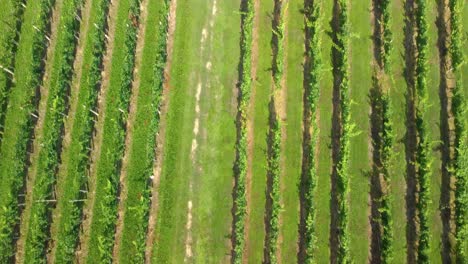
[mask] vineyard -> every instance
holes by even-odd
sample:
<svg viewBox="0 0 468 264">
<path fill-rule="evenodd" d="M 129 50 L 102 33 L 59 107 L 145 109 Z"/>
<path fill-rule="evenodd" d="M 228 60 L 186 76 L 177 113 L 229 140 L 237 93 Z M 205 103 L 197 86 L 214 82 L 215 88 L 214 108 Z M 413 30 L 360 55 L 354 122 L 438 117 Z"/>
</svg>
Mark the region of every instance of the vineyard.
<svg viewBox="0 0 468 264">
<path fill-rule="evenodd" d="M 468 263 L 468 66 L 465 47 L 468 42 L 468 4 L 463 0 L 233 0 L 4 0 L 0 2 L 0 220 L 0 263 L 257 263 Z"/>
</svg>

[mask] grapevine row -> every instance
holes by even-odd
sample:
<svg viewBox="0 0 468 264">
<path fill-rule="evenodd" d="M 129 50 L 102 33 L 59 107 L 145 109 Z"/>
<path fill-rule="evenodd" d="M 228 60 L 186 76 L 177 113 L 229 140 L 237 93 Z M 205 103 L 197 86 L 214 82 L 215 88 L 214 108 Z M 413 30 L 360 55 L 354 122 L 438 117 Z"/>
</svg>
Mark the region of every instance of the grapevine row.
<svg viewBox="0 0 468 264">
<path fill-rule="evenodd" d="M 316 263 L 315 250 L 317 249 L 316 218 L 315 194 L 318 178 L 317 180 L 316 152 L 318 143 L 319 129 L 318 123 L 316 118 L 318 101 L 320 93 L 320 82 L 322 74 L 322 62 L 321 45 L 322 23 L 321 5 L 320 1 L 314 0 L 305 1 L 304 12 L 305 40 L 305 54 L 303 90 L 304 90 L 303 99 L 303 122 L 304 128 L 303 130 L 301 184 L 300 201 L 300 238 L 299 261 L 307 264 Z"/>
<path fill-rule="evenodd" d="M 54 0 L 43 0 L 38 3 L 38 7 L 36 15 L 32 21 L 31 29 L 32 33 L 31 40 L 31 44 L 22 42 L 26 45 L 30 45 L 32 58 L 29 65 L 21 65 L 28 76 L 17 76 L 22 79 L 16 83 L 15 88 L 25 89 L 26 93 L 24 98 L 25 102 L 12 112 L 10 110 L 11 115 L 21 115 L 21 121 L 13 120 L 13 123 L 18 122 L 17 134 L 10 134 L 11 138 L 6 138 L 9 144 L 3 144 L 1 151 L 2 160 L 0 171 L 2 178 L 2 198 L 0 202 L 0 263 L 8 263 L 15 253 L 14 243 L 21 210 L 18 197 L 23 189 L 25 180 L 24 174 L 25 172 L 28 154 L 28 146 L 31 141 L 31 136 L 35 122 L 33 113 L 37 110 L 37 98 L 36 93 L 42 83 L 42 77 L 44 73 L 44 60 L 48 44 L 47 39 L 47 35 L 50 30 L 50 19 Z"/>
<path fill-rule="evenodd" d="M 333 163 L 334 191 L 332 199 L 335 203 L 337 215 L 335 221 L 336 226 L 333 228 L 331 236 L 336 236 L 335 255 L 337 263 L 350 263 L 351 259 L 349 249 L 349 205 L 348 201 L 349 191 L 349 166 L 350 138 L 353 132 L 353 126 L 351 123 L 350 111 L 349 64 L 348 58 L 349 54 L 349 29 L 348 6 L 347 0 L 334 0 L 334 11 L 332 23 L 333 35 L 332 60 L 334 83 L 334 105 L 333 122 L 339 122 L 338 129 L 332 130 L 334 145 L 333 149 L 334 165 Z"/>
<path fill-rule="evenodd" d="M 237 264 L 242 263 L 245 240 L 244 230 L 245 232 L 246 208 L 247 203 L 246 198 L 246 185 L 247 163 L 247 112 L 250 99 L 252 78 L 251 73 L 252 39 L 253 19 L 254 15 L 253 0 L 243 0 L 241 4 L 241 36 L 240 45 L 241 55 L 240 59 L 239 86 L 237 125 L 236 158 L 234 166 L 234 174 L 235 180 L 234 195 L 233 242 L 232 263 Z"/>
<path fill-rule="evenodd" d="M 372 113 L 373 117 L 372 122 L 372 131 L 374 154 L 374 176 L 378 182 L 372 184 L 372 188 L 380 188 L 374 202 L 377 204 L 376 213 L 372 220 L 377 222 L 378 235 L 380 243 L 375 246 L 380 256 L 373 256 L 374 260 L 384 263 L 391 263 L 393 256 L 393 226 L 390 191 L 390 175 L 394 141 L 393 125 L 391 120 L 392 116 L 392 106 L 389 83 L 390 76 L 390 53 L 392 49 L 392 35 L 390 25 L 391 20 L 390 9 L 390 0 L 374 1 L 374 6 L 376 19 L 374 35 L 374 43 L 377 54 L 375 59 L 378 66 L 374 71 L 373 82 L 374 86 L 374 90 L 371 95 Z"/>
<path fill-rule="evenodd" d="M 276 86 L 279 87 L 280 83 L 283 74 L 284 66 L 283 68 L 284 60 L 284 28 L 285 28 L 283 16 L 283 0 L 275 0 L 273 15 L 272 24 L 272 28 L 273 34 L 271 42 L 272 47 L 273 51 L 272 68 L 273 79 Z"/>
<path fill-rule="evenodd" d="M 124 229 L 122 239 L 122 250 L 128 251 L 126 248 L 133 248 L 131 257 L 124 255 L 121 251 L 120 258 L 131 260 L 137 263 L 145 263 L 146 236 L 148 227 L 150 204 L 150 182 L 153 171 L 153 166 L 155 156 L 156 136 L 159 130 L 160 116 L 160 109 L 162 100 L 163 86 L 165 79 L 164 74 L 167 57 L 167 38 L 170 0 L 165 0 L 161 2 L 162 6 L 160 13 L 161 14 L 157 31 L 156 50 L 156 57 L 153 66 L 152 85 L 144 90 L 140 90 L 140 98 L 138 101 L 137 115 L 135 125 L 134 137 L 128 172 L 129 193 L 125 210 Z M 149 128 L 144 125 L 149 120 Z M 131 190 L 133 185 L 138 190 Z M 140 101 L 145 97 L 144 102 Z"/>
<path fill-rule="evenodd" d="M 468 137 L 466 116 L 467 116 L 467 105 L 465 95 L 463 94 L 462 73 L 462 66 L 464 62 L 463 46 L 463 36 L 462 19 L 461 14 L 463 9 L 464 1 L 456 0 L 449 0 L 451 33 L 450 46 L 449 50 L 452 61 L 452 65 L 456 80 L 453 96 L 453 109 L 455 121 L 455 132 L 456 136 L 455 147 L 455 177 L 456 183 L 455 196 L 456 248 L 455 250 L 457 263 L 466 263 L 468 260 L 468 242 L 467 238 L 468 234 L 468 150 Z"/>
<path fill-rule="evenodd" d="M 112 260 L 112 250 L 114 245 L 118 203 L 117 199 L 121 164 L 125 146 L 125 131 L 129 105 L 135 62 L 135 56 L 137 35 L 139 26 L 140 10 L 140 0 L 131 0 L 126 21 L 124 47 L 125 55 L 121 72 L 120 85 L 115 98 L 109 97 L 107 108 L 108 112 L 105 118 L 103 132 L 106 135 L 103 140 L 101 155 L 97 166 L 97 178 L 100 183 L 97 183 L 96 203 L 98 202 L 93 211 L 93 221 L 91 229 L 92 239 L 98 239 L 90 244 L 88 260 L 92 260 L 97 257 L 101 263 L 110 263 Z"/>
<path fill-rule="evenodd" d="M 266 224 L 267 230 L 265 240 L 265 263 L 278 263 L 277 257 L 278 239 L 280 230 L 279 221 L 279 216 L 281 208 L 280 199 L 280 177 L 281 173 L 280 168 L 281 140 L 281 132 L 280 121 L 275 110 L 275 96 L 273 95 L 270 102 L 270 109 L 269 132 L 267 142 L 268 149 L 267 172 L 267 190 L 266 205 L 267 211 L 266 213 L 268 221 Z"/>
<path fill-rule="evenodd" d="M 49 233 L 51 209 L 52 209 L 51 203 L 45 201 L 54 200 L 53 187 L 56 179 L 55 175 L 60 161 L 59 159 L 61 146 L 61 141 L 64 125 L 64 113 L 66 113 L 68 108 L 68 97 L 71 81 L 73 74 L 73 65 L 77 42 L 76 34 L 78 33 L 80 26 L 80 21 L 79 14 L 82 4 L 81 0 L 65 1 L 62 11 L 60 25 L 62 30 L 58 33 L 58 39 L 53 68 L 51 75 L 51 84 L 49 88 L 49 96 L 46 104 L 47 110 L 45 116 L 43 138 L 41 138 L 41 143 L 42 147 L 39 153 L 36 176 L 32 192 L 32 199 L 30 219 L 25 247 L 25 261 L 29 263 L 43 263 L 45 260 L 45 251 Z"/>
<path fill-rule="evenodd" d="M 428 206 L 430 202 L 430 179 L 431 175 L 430 160 L 430 146 L 427 133 L 427 126 L 424 120 L 425 116 L 427 101 L 428 49 L 428 24 L 426 20 L 427 14 L 427 2 L 424 0 L 415 0 L 417 6 L 415 11 L 416 27 L 416 44 L 417 54 L 415 74 L 416 74 L 415 86 L 416 90 L 415 98 L 416 110 L 415 120 L 416 124 L 416 130 L 418 138 L 416 149 L 416 156 L 417 176 L 419 187 L 419 197 L 416 204 L 418 212 L 419 224 L 418 251 L 418 263 L 428 263 L 430 250 L 429 210 Z"/>
<path fill-rule="evenodd" d="M 282 0 L 275 0 L 273 13 L 272 28 L 273 33 L 271 43 L 273 57 L 272 62 L 272 75 L 274 83 L 269 109 L 269 133 L 267 139 L 268 152 L 267 167 L 267 184 L 266 211 L 266 223 L 264 263 L 278 263 L 277 257 L 278 239 L 280 230 L 279 217 L 281 208 L 280 199 L 280 179 L 281 173 L 280 169 L 281 139 L 281 129 L 279 117 L 276 108 L 276 94 L 283 88 L 281 84 L 283 70 L 284 50 L 284 25 L 283 18 L 284 8 Z"/>
<path fill-rule="evenodd" d="M 64 263 L 72 262 L 74 258 L 74 253 L 76 249 L 83 210 L 84 199 L 86 198 L 87 169 L 89 165 L 90 159 L 91 140 L 95 122 L 95 116 L 93 112 L 96 112 L 97 98 L 102 77 L 101 73 L 103 60 L 105 53 L 105 37 L 107 29 L 107 16 L 110 0 L 101 0 L 96 2 L 96 18 L 89 21 L 93 25 L 90 29 L 90 37 L 88 37 L 85 48 L 82 79 L 80 81 L 80 89 L 78 97 L 78 105 L 75 116 L 68 155 L 63 160 L 67 163 L 66 178 L 64 184 L 67 190 L 63 192 L 63 196 L 59 198 L 57 206 L 61 213 L 61 218 L 59 220 L 56 244 L 55 262 Z"/>
</svg>

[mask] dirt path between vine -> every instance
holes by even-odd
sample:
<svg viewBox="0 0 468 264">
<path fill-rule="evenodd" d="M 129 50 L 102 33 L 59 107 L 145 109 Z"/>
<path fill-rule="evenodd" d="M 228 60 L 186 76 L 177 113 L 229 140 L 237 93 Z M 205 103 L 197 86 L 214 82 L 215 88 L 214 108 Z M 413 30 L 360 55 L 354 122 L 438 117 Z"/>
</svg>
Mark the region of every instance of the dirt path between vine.
<svg viewBox="0 0 468 264">
<path fill-rule="evenodd" d="M 105 115 L 105 105 L 108 88 L 110 84 L 110 75 L 112 62 L 112 58 L 114 46 L 114 37 L 116 29 L 116 23 L 119 0 L 111 0 L 108 17 L 108 26 L 106 46 L 106 53 L 103 59 L 102 81 L 97 103 L 98 116 L 92 141 L 92 150 L 90 156 L 90 167 L 88 181 L 88 195 L 83 210 L 83 218 L 76 256 L 78 263 L 83 263 L 87 255 L 88 249 L 89 234 L 92 217 L 91 214 L 95 203 L 96 183 L 96 177 L 95 179 L 97 161 L 100 155 L 103 138 L 103 130 Z"/>
<path fill-rule="evenodd" d="M 16 243 L 16 249 L 15 260 L 18 264 L 24 262 L 25 253 L 24 249 L 27 236 L 31 209 L 33 187 L 35 182 L 38 158 L 41 148 L 41 141 L 43 136 L 44 120 L 47 109 L 46 109 L 49 91 L 48 87 L 50 86 L 50 75 L 53 68 L 55 48 L 57 43 L 58 28 L 60 20 L 60 15 L 63 4 L 63 0 L 57 0 L 52 12 L 49 38 L 50 38 L 47 49 L 47 53 L 45 61 L 45 70 L 39 96 L 38 117 L 34 129 L 33 135 L 32 150 L 28 157 L 29 159 L 26 170 L 27 170 L 26 183 L 24 193 L 25 197 L 24 208 L 21 215 L 19 230 L 20 230 L 20 235 Z"/>
<path fill-rule="evenodd" d="M 143 50 L 145 43 L 146 25 L 148 14 L 148 6 L 149 0 L 144 0 L 141 2 L 139 27 L 138 31 L 135 55 L 135 65 L 133 73 L 133 78 L 128 118 L 126 126 L 125 148 L 120 175 L 120 199 L 118 199 L 118 214 L 115 232 L 115 242 L 113 250 L 113 260 L 118 263 L 119 252 L 121 243 L 125 210 L 125 204 L 128 194 L 127 179 L 127 171 L 129 160 L 129 155 L 131 155 L 133 128 L 135 124 L 136 115 L 141 79 L 140 71 L 142 67 Z"/>
<path fill-rule="evenodd" d="M 162 101 L 160 112 L 160 117 L 159 132 L 155 135 L 156 139 L 155 154 L 155 162 L 153 168 L 152 193 L 151 196 L 151 206 L 149 218 L 148 231 L 146 241 L 146 245 L 145 258 L 147 263 L 151 262 L 152 255 L 153 251 L 152 247 L 155 241 L 157 217 L 159 205 L 159 186 L 161 174 L 164 155 L 164 146 L 166 130 L 166 114 L 168 110 L 169 103 L 170 76 L 172 65 L 174 40 L 174 36 L 176 25 L 176 18 L 177 0 L 171 0 L 170 3 L 168 19 L 167 44 L 166 50 L 167 52 L 166 64 L 164 72 L 164 79 Z"/>
<path fill-rule="evenodd" d="M 64 133 L 62 157 L 69 147 L 71 138 L 71 132 L 73 128 L 77 106 L 79 92 L 81 87 L 80 85 L 82 73 L 83 61 L 83 54 L 88 32 L 90 15 L 92 4 L 92 0 L 89 0 L 85 2 L 81 11 L 81 28 L 78 41 L 74 64 L 73 63 L 74 74 L 70 90 L 70 103 L 68 115 L 64 123 Z M 60 218 L 59 216 L 61 212 L 54 208 L 52 215 L 52 221 L 50 235 L 51 238 L 55 238 L 56 236 L 58 226 L 55 220 Z M 51 262 L 55 259 L 55 240 L 50 240 L 46 256 L 48 261 Z M 65 179 L 61 173 L 57 173 L 57 182 L 56 186 L 62 186 L 61 182 Z M 62 197 L 62 193 L 66 191 L 61 188 L 56 188 L 55 193 L 56 197 Z M 59 172 L 66 171 L 67 163 L 61 162 L 58 169 Z"/>
</svg>

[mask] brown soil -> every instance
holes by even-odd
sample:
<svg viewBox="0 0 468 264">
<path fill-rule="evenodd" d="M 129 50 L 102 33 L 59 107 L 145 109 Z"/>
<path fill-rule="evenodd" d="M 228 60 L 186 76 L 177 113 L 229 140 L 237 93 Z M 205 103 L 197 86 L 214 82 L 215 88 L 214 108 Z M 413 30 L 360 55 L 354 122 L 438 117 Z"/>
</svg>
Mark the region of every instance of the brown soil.
<svg viewBox="0 0 468 264">
<path fill-rule="evenodd" d="M 139 71 L 142 67 L 143 49 L 145 42 L 146 22 L 148 14 L 147 8 L 149 0 L 142 0 L 140 8 L 140 18 L 138 31 L 135 55 L 135 67 L 133 73 L 132 92 L 130 100 L 129 112 L 126 127 L 125 148 L 120 174 L 118 208 L 118 215 L 115 232 L 115 242 L 113 250 L 113 260 L 118 263 L 120 249 L 124 222 L 125 210 L 125 204 L 128 194 L 127 182 L 126 181 L 128 164 L 131 153 L 133 129 L 135 122 L 141 78 Z"/>
<path fill-rule="evenodd" d="M 174 40 L 174 35 L 176 24 L 176 18 L 177 0 L 171 0 L 169 10 L 169 18 L 168 16 L 169 23 L 167 35 L 167 60 L 164 73 L 163 98 L 161 108 L 159 132 L 156 136 L 155 156 L 155 163 L 153 169 L 154 179 L 153 177 L 151 200 L 151 209 L 149 219 L 148 230 L 146 242 L 146 250 L 145 254 L 146 262 L 150 264 L 153 251 L 152 245 L 153 247 L 156 237 L 156 228 L 159 200 L 159 192 L 158 192 L 164 155 L 164 146 L 166 130 L 166 115 L 169 103 L 170 75 L 172 64 L 172 60 Z"/>
<path fill-rule="evenodd" d="M 75 69 L 72 84 L 70 90 L 70 110 L 65 121 L 64 128 L 63 149 L 62 154 L 66 153 L 70 143 L 71 132 L 73 128 L 74 119 L 77 106 L 77 100 L 80 89 L 80 84 L 82 72 L 84 45 L 86 41 L 89 23 L 89 18 L 92 4 L 91 1 L 86 1 L 83 7 L 82 14 L 82 22 L 81 29 L 77 46 L 77 50 L 73 67 Z M 51 225 L 51 238 L 55 238 L 56 236 L 58 225 L 57 219 L 60 219 L 60 210 L 54 209 L 52 216 L 53 221 Z M 66 170 L 67 163 L 61 163 L 59 166 L 57 180 L 57 187 L 63 187 L 63 174 Z M 47 255 L 47 261 L 52 262 L 55 258 L 55 241 L 51 239 L 48 246 Z M 55 188 L 56 197 L 62 197 L 62 193 L 66 191 L 61 188 Z"/>
<path fill-rule="evenodd" d="M 416 30 L 414 13 L 415 5 L 414 0 L 406 0 L 405 5 L 405 15 L 406 15 L 404 32 L 405 36 L 404 42 L 405 48 L 405 69 L 404 74 L 407 84 L 406 107 L 406 127 L 407 129 L 405 137 L 406 174 L 407 189 L 406 192 L 406 209 L 407 225 L 406 229 L 407 249 L 407 263 L 411 264 L 416 263 L 417 257 L 418 220 L 416 207 L 418 188 L 417 173 L 415 164 L 416 158 L 417 134 L 415 120 L 416 113 L 415 104 L 415 76 L 416 48 L 415 40 Z"/>
<path fill-rule="evenodd" d="M 110 80 L 110 74 L 114 44 L 113 40 L 115 35 L 117 12 L 119 4 L 119 0 L 111 0 L 108 18 L 108 31 L 107 31 L 109 39 L 106 44 L 106 53 L 103 59 L 103 63 L 102 82 L 97 104 L 98 116 L 95 128 L 92 143 L 92 149 L 90 157 L 90 167 L 88 181 L 88 195 L 83 210 L 83 218 L 77 253 L 76 254 L 77 262 L 80 263 L 84 263 L 87 255 L 88 247 L 89 234 L 92 217 L 91 213 L 95 204 L 96 182 L 95 178 L 97 161 L 100 155 L 101 147 L 103 139 L 103 128 L 105 116 L 105 103 Z"/>
<path fill-rule="evenodd" d="M 438 43 L 440 62 L 440 73 L 439 95 L 441 104 L 440 117 L 440 132 L 442 144 L 440 148 L 442 159 L 442 175 L 440 205 L 440 212 L 443 226 L 441 255 L 443 263 L 455 263 L 455 226 L 454 213 L 455 203 L 454 205 L 455 196 L 454 192 L 455 186 L 455 176 L 450 169 L 454 164 L 455 154 L 455 132 L 454 115 L 452 109 L 452 102 L 453 92 L 455 85 L 452 69 L 452 64 L 449 52 L 451 28 L 450 27 L 450 13 L 448 0 L 438 0 L 438 15 L 436 24 L 438 28 Z"/>
<path fill-rule="evenodd" d="M 26 186 L 23 193 L 25 194 L 24 201 L 25 208 L 22 211 L 20 207 L 21 217 L 19 227 L 20 234 L 18 239 L 16 242 L 16 249 L 15 261 L 19 263 L 23 262 L 25 253 L 24 248 L 28 230 L 32 198 L 32 192 L 36 176 L 38 158 L 41 148 L 41 142 L 43 135 L 43 131 L 45 114 L 47 111 L 46 107 L 48 98 L 48 86 L 50 86 L 50 75 L 52 70 L 55 48 L 57 41 L 58 26 L 63 2 L 64 1 L 58 0 L 53 8 L 50 29 L 50 40 L 48 45 L 46 58 L 45 61 L 45 70 L 38 98 L 39 105 L 37 114 L 38 118 L 36 122 L 33 134 L 33 140 L 30 141 L 32 151 L 29 152 L 27 168 L 25 168 L 26 178 Z"/>
</svg>

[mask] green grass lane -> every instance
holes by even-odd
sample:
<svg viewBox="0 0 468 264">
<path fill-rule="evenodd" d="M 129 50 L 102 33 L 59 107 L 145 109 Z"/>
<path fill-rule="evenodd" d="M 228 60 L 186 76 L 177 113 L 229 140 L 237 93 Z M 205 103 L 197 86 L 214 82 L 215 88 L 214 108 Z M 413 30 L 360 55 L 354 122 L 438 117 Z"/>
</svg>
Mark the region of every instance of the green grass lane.
<svg viewBox="0 0 468 264">
<path fill-rule="evenodd" d="M 71 127 L 70 137 L 70 141 L 69 145 L 65 147 L 62 153 L 62 162 L 65 166 L 60 167 L 58 174 L 57 189 L 61 196 L 57 199 L 56 216 L 53 221 L 51 231 L 52 238 L 56 241 L 55 246 L 52 250 L 53 261 L 62 262 L 73 261 L 75 249 L 78 240 L 79 228 L 81 220 L 83 206 L 83 202 L 78 200 L 85 199 L 85 195 L 81 190 L 85 189 L 84 187 L 87 180 L 87 168 L 89 164 L 89 150 L 91 146 L 92 129 L 93 129 L 95 116 L 90 110 L 95 108 L 97 101 L 97 95 L 99 91 L 96 87 L 101 78 L 101 72 L 100 67 L 104 54 L 103 50 L 105 45 L 104 40 L 103 28 L 106 20 L 106 15 L 108 11 L 108 0 L 101 0 L 92 2 L 89 18 L 89 25 L 87 33 L 83 38 L 83 63 L 81 68 L 82 74 L 79 83 L 79 91 L 77 94 L 77 105 Z"/>
<path fill-rule="evenodd" d="M 240 5 L 240 1 L 209 1 L 208 10 L 209 22 L 204 25 L 209 32 L 204 54 L 202 54 L 203 62 L 201 69 L 202 88 L 200 106 L 200 130 L 198 140 L 199 147 L 196 156 L 196 163 L 194 168 L 193 231 L 195 264 L 228 262 L 231 247 L 230 232 L 232 221 L 231 213 L 232 203 L 233 174 L 232 167 L 235 157 L 235 148 L 236 132 L 235 121 L 237 110 L 234 91 L 238 76 L 236 69 L 239 59 L 239 33 L 240 17 L 236 13 Z M 211 69 L 206 68 L 208 63 L 212 63 Z M 214 23 L 212 28 L 210 23 Z"/>
<path fill-rule="evenodd" d="M 323 27 L 322 44 L 323 75 L 321 80 L 320 95 L 318 104 L 319 120 L 319 140 L 317 166 L 318 173 L 317 192 L 315 196 L 317 209 L 316 225 L 317 243 L 317 263 L 328 263 L 330 258 L 329 242 L 330 224 L 330 206 L 331 184 L 330 180 L 331 174 L 331 129 L 333 78 L 331 69 L 331 54 L 330 56 L 332 41 L 327 33 L 331 31 L 330 24 L 332 13 L 333 1 L 324 1 L 322 8 L 322 23 Z"/>
<path fill-rule="evenodd" d="M 442 248 L 441 237 L 443 229 L 440 214 L 439 205 L 440 201 L 441 179 L 441 154 L 437 145 L 440 144 L 440 104 L 439 89 L 440 79 L 439 66 L 438 35 L 438 31 L 436 23 L 437 15 L 437 1 L 428 1 L 427 8 L 427 19 L 429 27 L 428 33 L 429 37 L 428 64 L 429 69 L 427 78 L 428 104 L 425 119 L 427 126 L 429 142 L 432 142 L 432 159 L 431 192 L 430 196 L 432 202 L 429 206 L 429 225 L 431 237 L 430 248 L 431 246 L 430 258 L 431 262 L 436 263 L 441 262 L 441 246 Z"/>
<path fill-rule="evenodd" d="M 402 55 L 405 52 L 403 44 L 404 38 L 403 30 L 404 20 L 403 3 L 395 0 L 392 4 L 392 23 L 391 28 L 393 35 L 393 48 L 390 60 L 391 74 L 391 82 L 390 93 L 393 109 L 393 115 L 392 119 L 394 128 L 395 140 L 395 144 L 394 148 L 395 154 L 391 172 L 391 188 L 392 212 L 394 227 L 394 257 L 393 261 L 396 263 L 406 263 L 406 225 L 407 221 L 406 214 L 406 176 L 405 145 L 404 136 L 406 132 L 406 127 L 405 123 L 406 117 L 406 82 L 403 75 L 404 65 L 404 61 Z"/>
<path fill-rule="evenodd" d="M 195 69 L 205 66 L 200 60 L 200 41 L 202 30 L 205 25 L 205 19 L 208 15 L 210 6 L 202 0 L 191 0 L 189 1 L 178 1 L 177 6 L 172 65 L 170 76 L 169 105 L 166 117 L 166 133 L 164 145 L 164 155 L 159 190 L 159 206 L 155 240 L 153 248 L 153 263 L 182 263 L 185 255 L 185 238 L 186 232 L 185 227 L 187 219 L 187 208 L 189 183 L 193 170 L 190 155 L 193 133 L 193 124 L 195 116 L 195 95 L 198 81 L 195 77 Z M 208 96 L 204 100 L 209 101 Z"/>
<path fill-rule="evenodd" d="M 303 84 L 303 68 L 302 64 L 304 59 L 304 35 L 303 31 L 304 23 L 304 19 L 301 10 L 304 6 L 304 2 L 300 0 L 292 0 L 284 4 L 285 12 L 286 33 L 285 38 L 287 43 L 285 47 L 285 65 L 286 91 L 284 100 L 286 105 L 286 119 L 282 124 L 285 130 L 282 154 L 284 158 L 282 162 L 284 170 L 281 175 L 281 196 L 283 207 L 281 217 L 281 233 L 282 238 L 280 247 L 281 259 L 282 263 L 295 263 L 297 253 L 299 214 L 299 191 L 298 186 L 300 179 L 302 160 L 301 150 L 302 142 Z"/>
<path fill-rule="evenodd" d="M 356 34 L 349 37 L 351 44 L 349 57 L 350 63 L 350 85 L 351 93 L 350 97 L 351 101 L 351 122 L 356 125 L 356 130 L 361 133 L 351 138 L 350 143 L 350 212 L 349 210 L 350 251 L 352 259 L 357 263 L 366 263 L 368 259 L 370 227 L 369 222 L 369 184 L 370 180 L 368 174 L 371 170 L 369 148 L 371 143 L 369 136 L 369 118 L 370 114 L 369 97 L 369 91 L 372 86 L 372 69 L 371 64 L 372 54 L 372 50 L 370 5 L 370 1 L 350 1 L 350 14 L 351 34 Z"/>
<path fill-rule="evenodd" d="M 252 84 L 252 89 L 251 109 L 247 116 L 252 123 L 253 135 L 253 150 L 252 154 L 251 175 L 251 187 L 248 197 L 248 209 L 247 224 L 246 258 L 248 263 L 261 263 L 263 259 L 263 252 L 265 233 L 264 217 L 265 209 L 266 175 L 267 155 L 266 151 L 267 147 L 268 118 L 269 116 L 268 105 L 271 93 L 272 78 L 271 74 L 272 56 L 272 50 L 270 44 L 272 36 L 271 19 L 271 15 L 273 11 L 274 1 L 259 1 L 259 10 L 255 13 L 257 24 L 253 25 L 259 28 L 253 30 L 258 32 L 258 47 L 256 71 L 256 79 Z"/>
<path fill-rule="evenodd" d="M 139 69 L 140 79 L 140 84 L 134 123 L 131 143 L 128 145 L 129 157 L 126 180 L 127 192 L 127 197 L 125 201 L 124 210 L 123 226 L 120 250 L 118 254 L 118 258 L 121 263 L 130 263 L 144 256 L 144 247 L 147 222 L 147 217 L 149 210 L 149 185 L 150 177 L 153 172 L 153 164 L 155 149 L 155 135 L 158 123 L 154 127 L 153 122 L 159 122 L 155 118 L 161 98 L 162 82 L 154 83 L 155 79 L 162 80 L 162 72 L 155 72 L 155 63 L 160 47 L 158 43 L 165 40 L 166 35 L 158 35 L 165 32 L 165 27 L 166 23 L 162 23 L 167 12 L 166 8 L 163 7 L 166 1 L 160 0 L 150 0 L 147 6 L 148 10 L 146 22 L 146 28 L 141 65 Z M 165 53 L 166 46 L 164 45 L 162 48 Z M 158 58 L 158 63 L 162 62 Z"/>
</svg>

